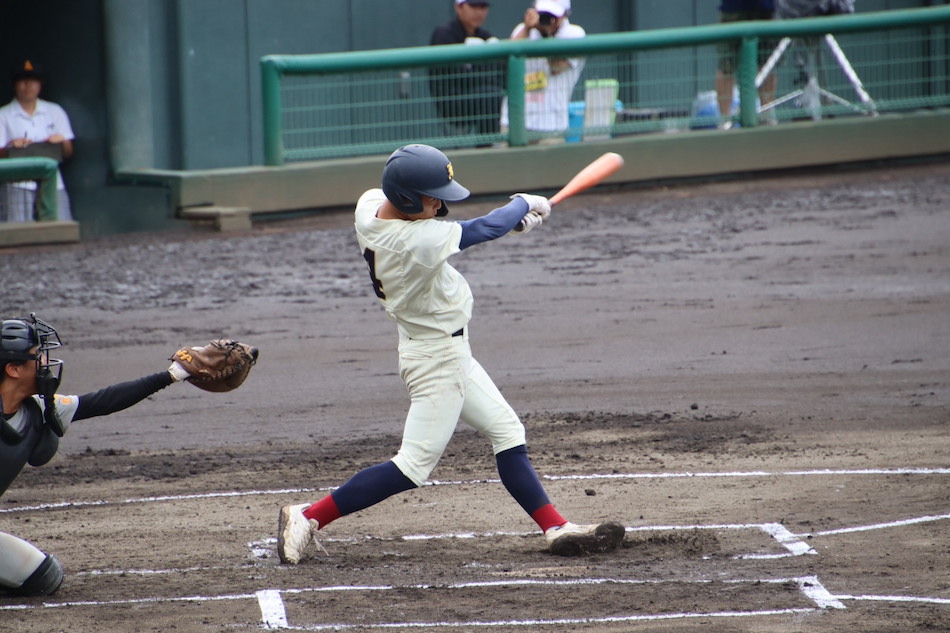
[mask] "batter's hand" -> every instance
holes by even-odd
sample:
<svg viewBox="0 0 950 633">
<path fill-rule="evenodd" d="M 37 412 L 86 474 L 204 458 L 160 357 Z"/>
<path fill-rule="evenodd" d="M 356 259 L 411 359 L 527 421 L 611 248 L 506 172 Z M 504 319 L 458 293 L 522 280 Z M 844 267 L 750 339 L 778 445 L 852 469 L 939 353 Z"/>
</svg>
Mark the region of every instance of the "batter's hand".
<svg viewBox="0 0 950 633">
<path fill-rule="evenodd" d="M 546 219 L 550 214 L 551 210 L 551 206 L 547 198 L 537 195 L 522 193 L 516 193 L 509 198 L 513 199 L 520 196 L 528 205 L 528 213 L 534 212 L 541 216 L 542 219 Z"/>
<path fill-rule="evenodd" d="M 513 232 L 520 234 L 526 233 L 536 227 L 541 225 L 543 221 L 542 215 L 530 210 L 513 230 Z"/>
</svg>

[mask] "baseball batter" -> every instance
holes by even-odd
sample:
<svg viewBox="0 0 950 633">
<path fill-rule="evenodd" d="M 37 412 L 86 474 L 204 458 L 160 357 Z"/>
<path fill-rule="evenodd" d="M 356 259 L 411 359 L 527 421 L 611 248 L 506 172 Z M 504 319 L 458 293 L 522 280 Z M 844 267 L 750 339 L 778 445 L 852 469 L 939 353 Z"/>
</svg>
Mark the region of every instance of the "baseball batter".
<svg viewBox="0 0 950 633">
<path fill-rule="evenodd" d="M 391 460 L 360 471 L 340 487 L 316 503 L 284 506 L 278 520 L 278 553 L 282 563 L 297 564 L 320 530 L 337 519 L 371 506 L 395 494 L 420 486 L 430 477 L 460 419 L 490 439 L 501 479 L 507 490 L 539 526 L 552 554 L 567 555 L 608 551 L 620 545 L 626 529 L 617 522 L 581 526 L 567 521 L 552 505 L 527 455 L 524 425 L 473 355 L 469 344 L 469 322 L 472 315 L 473 295 L 464 277 L 448 263 L 448 258 L 472 246 L 513 232 L 524 233 L 540 225 L 550 215 L 550 205 L 545 197 L 521 193 L 513 195 L 510 203 L 478 218 L 455 223 L 435 219 L 447 215 L 446 203 L 465 199 L 470 192 L 455 180 L 452 165 L 442 151 L 426 145 L 409 145 L 394 151 L 383 168 L 382 187 L 364 192 L 355 209 L 355 228 L 360 251 L 367 264 L 373 289 L 398 331 L 399 372 L 406 385 L 411 401 L 399 450 Z"/>
</svg>

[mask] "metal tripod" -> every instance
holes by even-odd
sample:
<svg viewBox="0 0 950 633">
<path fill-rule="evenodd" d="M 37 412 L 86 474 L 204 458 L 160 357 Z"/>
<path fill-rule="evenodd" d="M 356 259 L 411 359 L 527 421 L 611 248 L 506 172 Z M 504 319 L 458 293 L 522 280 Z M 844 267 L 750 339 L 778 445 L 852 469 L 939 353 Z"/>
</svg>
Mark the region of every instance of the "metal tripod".
<svg viewBox="0 0 950 633">
<path fill-rule="evenodd" d="M 766 112 L 783 104 L 797 99 L 803 108 L 809 112 L 813 120 L 820 120 L 822 116 L 822 99 L 848 107 L 858 113 L 877 116 L 876 106 L 835 38 L 830 33 L 818 38 L 808 38 L 799 42 L 801 46 L 796 56 L 796 65 L 799 67 L 802 87 L 761 106 L 759 112 Z M 819 82 L 819 65 L 822 42 L 829 49 L 833 57 L 853 87 L 861 105 L 847 100 L 822 87 Z M 773 70 L 793 42 L 792 38 L 785 37 L 780 42 L 756 76 L 756 88 L 758 89 Z"/>
</svg>

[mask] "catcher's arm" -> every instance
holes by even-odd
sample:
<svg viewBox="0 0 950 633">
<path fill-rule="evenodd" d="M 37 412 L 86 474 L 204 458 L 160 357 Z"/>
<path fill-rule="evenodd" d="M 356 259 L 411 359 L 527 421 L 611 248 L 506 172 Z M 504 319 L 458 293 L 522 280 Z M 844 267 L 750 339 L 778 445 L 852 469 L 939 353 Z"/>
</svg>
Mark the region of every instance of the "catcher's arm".
<svg viewBox="0 0 950 633">
<path fill-rule="evenodd" d="M 78 396 L 78 407 L 73 417 L 73 421 L 106 415 L 128 408 L 169 385 L 172 381 L 165 372 L 161 372 L 117 384 Z"/>
</svg>

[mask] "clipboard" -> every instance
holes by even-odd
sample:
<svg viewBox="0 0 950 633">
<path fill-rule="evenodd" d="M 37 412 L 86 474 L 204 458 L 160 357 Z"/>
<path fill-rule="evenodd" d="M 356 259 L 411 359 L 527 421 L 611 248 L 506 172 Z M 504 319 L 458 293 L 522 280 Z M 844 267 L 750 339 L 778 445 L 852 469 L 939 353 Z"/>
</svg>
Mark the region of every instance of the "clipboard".
<svg viewBox="0 0 950 633">
<path fill-rule="evenodd" d="M 21 148 L 8 148 L 8 154 L 10 158 L 39 157 L 51 158 L 59 163 L 63 161 L 62 143 L 36 142 Z"/>
</svg>

